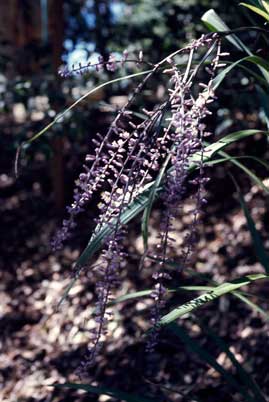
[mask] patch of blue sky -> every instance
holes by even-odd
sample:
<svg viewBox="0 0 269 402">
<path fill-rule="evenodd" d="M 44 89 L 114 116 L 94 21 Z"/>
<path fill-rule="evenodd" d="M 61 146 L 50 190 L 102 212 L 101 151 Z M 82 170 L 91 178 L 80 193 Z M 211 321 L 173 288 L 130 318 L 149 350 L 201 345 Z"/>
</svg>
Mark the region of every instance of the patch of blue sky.
<svg viewBox="0 0 269 402">
<path fill-rule="evenodd" d="M 112 20 L 114 23 L 119 21 L 120 17 L 123 15 L 125 10 L 125 6 L 124 2 L 120 1 L 112 1 L 110 4 L 110 9 L 112 17 Z"/>
<path fill-rule="evenodd" d="M 72 44 L 70 47 L 70 40 L 66 40 L 65 42 L 65 46 L 68 52 L 67 56 L 65 61 L 66 61 L 68 69 L 72 69 L 72 66 L 78 66 L 80 62 L 83 66 L 90 62 L 92 63 L 97 62 L 98 57 L 97 53 L 93 53 L 95 48 L 95 47 L 94 43 L 90 43 L 82 42 L 78 43 L 74 49 Z M 89 56 L 90 53 L 90 58 Z"/>
<path fill-rule="evenodd" d="M 85 21 L 88 28 L 94 28 L 96 23 L 96 15 L 95 17 L 94 13 L 89 12 L 85 6 L 81 11 L 81 14 Z"/>
<path fill-rule="evenodd" d="M 95 53 L 95 45 L 92 41 L 87 43 L 83 41 L 77 43 L 74 48 L 73 40 L 67 39 L 64 42 L 64 46 L 67 52 L 67 54 L 62 58 L 67 65 L 68 69 L 72 69 L 72 65 L 77 65 L 80 63 L 84 65 L 90 62 L 93 64 L 97 62 L 99 54 Z M 95 28 L 96 18 L 94 13 L 89 11 L 93 5 L 93 0 L 87 0 L 85 6 L 82 8 L 81 13 L 89 29 Z M 113 23 L 118 22 L 120 18 L 123 14 L 125 9 L 125 4 L 121 1 L 114 1 L 112 0 L 109 6 Z M 115 54 L 116 57 L 121 55 Z M 75 24 L 75 21 L 72 22 Z"/>
</svg>

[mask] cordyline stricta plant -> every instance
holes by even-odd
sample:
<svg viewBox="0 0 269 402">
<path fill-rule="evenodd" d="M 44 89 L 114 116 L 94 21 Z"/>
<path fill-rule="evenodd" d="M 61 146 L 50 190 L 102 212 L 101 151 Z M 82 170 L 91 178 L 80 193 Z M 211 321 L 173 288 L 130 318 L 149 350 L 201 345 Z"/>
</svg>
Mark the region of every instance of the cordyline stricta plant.
<svg viewBox="0 0 269 402">
<path fill-rule="evenodd" d="M 120 285 L 120 277 L 122 262 L 126 255 L 123 243 L 126 233 L 125 225 L 121 221 L 122 214 L 128 207 L 152 181 L 157 179 L 161 172 L 166 179 L 161 195 L 164 207 L 160 224 L 158 245 L 155 250 L 145 250 L 143 261 L 149 252 L 157 260 L 152 266 L 152 275 L 154 286 L 151 296 L 154 300 L 151 319 L 153 327 L 148 340 L 148 350 L 152 350 L 156 343 L 161 313 L 165 306 L 166 292 L 165 282 L 170 278 L 164 267 L 168 258 L 167 249 L 172 247 L 173 241 L 174 222 L 181 208 L 186 189 L 186 182 L 193 156 L 196 155 L 197 176 L 190 182 L 195 188 L 195 206 L 192 212 L 192 222 L 182 248 L 180 257 L 181 267 L 185 266 L 196 242 L 197 233 L 197 224 L 205 202 L 205 185 L 208 180 L 204 173 L 204 139 L 208 134 L 204 120 L 210 113 L 209 106 L 215 99 L 214 78 L 218 69 L 226 65 L 220 60 L 228 53 L 221 53 L 221 38 L 216 34 L 204 36 L 172 54 L 153 66 L 129 98 L 128 102 L 119 112 L 104 135 L 97 134 L 92 141 L 95 147 L 93 154 L 86 155 L 83 171 L 79 176 L 74 194 L 73 203 L 67 209 L 69 215 L 53 240 L 54 249 L 60 249 L 76 224 L 76 218 L 90 203 L 95 192 L 100 196 L 99 209 L 94 236 L 106 225 L 111 229 L 109 234 L 103 239 L 100 263 L 95 268 L 95 272 L 99 279 L 96 288 L 98 298 L 94 314 L 98 326 L 93 330 L 89 356 L 84 365 L 84 369 L 91 365 L 101 345 L 101 339 L 106 332 L 107 323 L 111 318 L 111 313 L 107 307 L 113 296 L 113 290 Z M 151 110 L 142 110 L 144 117 L 139 123 L 131 110 L 137 95 L 142 92 L 151 78 L 158 73 L 166 76 L 166 93 L 161 102 Z M 71 71 L 64 70 L 60 72 L 63 77 L 74 73 L 83 73 L 93 67 L 98 69 L 105 68 L 113 72 L 121 64 L 134 61 L 128 58 L 128 53 L 124 52 L 122 59 L 118 60 L 112 56 L 105 62 L 101 57 L 96 65 L 79 66 Z M 177 65 L 175 57 L 183 53 L 187 61 L 184 67 Z M 201 83 L 197 78 L 201 68 L 206 68 L 207 79 Z M 145 63 L 141 51 L 135 63 Z"/>
<path fill-rule="evenodd" d="M 209 301 L 266 275 L 252 275 L 241 281 L 220 286 L 210 293 L 198 297 L 165 315 L 166 303 L 170 276 L 166 268 L 171 259 L 169 252 L 173 249 L 176 219 L 182 211 L 188 188 L 192 188 L 193 208 L 190 214 L 191 220 L 180 251 L 176 250 L 177 264 L 181 270 L 188 265 L 198 237 L 198 225 L 206 203 L 206 184 L 209 179 L 205 173 L 205 167 L 213 156 L 227 145 L 240 139 L 256 134 L 259 130 L 245 130 L 233 133 L 208 145 L 205 138 L 210 134 L 206 126 L 206 117 L 211 114 L 210 105 L 216 98 L 215 91 L 225 77 L 239 62 L 253 62 L 263 75 L 263 81 L 269 80 L 266 61 L 248 52 L 247 56 L 227 66 L 224 60 L 230 54 L 222 51 L 222 39 L 232 31 L 206 34 L 153 65 L 145 60 L 141 51 L 137 58 L 124 52 L 121 58 L 111 55 L 107 61 L 100 57 L 97 63 L 75 66 L 70 71 L 65 68 L 59 72 L 63 78 L 75 74 L 104 69 L 113 72 L 126 63 L 134 63 L 140 67 L 149 66 L 148 70 L 117 78 L 98 86 L 84 95 L 27 142 L 33 141 L 45 132 L 66 113 L 93 92 L 109 84 L 136 77 L 143 77 L 138 85 L 129 96 L 127 102 L 119 111 L 104 135 L 96 134 L 92 140 L 94 151 L 86 155 L 82 170 L 77 181 L 72 204 L 67 207 L 67 216 L 52 242 L 54 250 L 59 250 L 77 224 L 76 219 L 91 203 L 94 196 L 99 198 L 96 225 L 88 245 L 75 265 L 74 277 L 64 294 L 63 301 L 83 268 L 92 270 L 97 279 L 96 286 L 97 299 L 93 314 L 97 325 L 90 333 L 88 356 L 79 369 L 80 376 L 87 373 L 89 367 L 93 364 L 107 332 L 107 325 L 113 316 L 110 308 L 114 293 L 121 283 L 121 274 L 127 254 L 124 244 L 127 234 L 126 225 L 134 216 L 143 211 L 142 228 L 144 243 L 144 250 L 139 269 L 147 258 L 151 263 L 153 286 L 148 294 L 153 300 L 150 319 L 151 329 L 148 335 L 147 350 L 152 352 L 157 342 L 160 328 Z M 141 97 L 153 78 L 161 75 L 166 89 L 161 101 L 150 110 L 141 109 L 138 114 L 136 103 L 137 96 Z M 148 222 L 153 203 L 157 196 L 161 198 L 163 207 L 159 226 L 158 245 L 150 248 L 148 244 Z M 101 255 L 97 263 L 91 267 L 91 256 L 100 249 Z"/>
</svg>

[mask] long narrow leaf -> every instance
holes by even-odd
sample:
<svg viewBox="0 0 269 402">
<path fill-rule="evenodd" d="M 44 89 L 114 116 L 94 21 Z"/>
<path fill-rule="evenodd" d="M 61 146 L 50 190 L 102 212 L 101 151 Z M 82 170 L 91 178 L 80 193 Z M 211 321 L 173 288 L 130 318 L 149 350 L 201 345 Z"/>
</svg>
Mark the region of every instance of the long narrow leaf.
<svg viewBox="0 0 269 402">
<path fill-rule="evenodd" d="M 252 377 L 244 368 L 239 362 L 231 351 L 226 343 L 209 327 L 205 325 L 198 320 L 200 326 L 210 337 L 216 344 L 227 356 L 237 371 L 243 383 L 245 384 L 246 388 L 249 388 L 253 393 L 256 402 L 266 402 L 262 393 L 262 392 L 256 383 L 252 378 Z"/>
<path fill-rule="evenodd" d="M 268 187 L 264 185 L 263 181 L 259 178 L 258 177 L 254 172 L 249 169 L 244 165 L 238 161 L 238 159 L 231 157 L 226 153 L 222 151 L 220 151 L 219 154 L 223 156 L 228 158 L 230 162 L 231 162 L 245 172 L 255 184 L 256 184 L 263 190 L 268 194 L 269 194 L 269 189 Z"/>
<path fill-rule="evenodd" d="M 261 279 L 268 279 L 269 276 L 262 274 L 256 274 L 254 275 L 249 275 L 230 282 L 227 282 L 217 287 L 213 290 L 207 292 L 195 298 L 184 304 L 177 307 L 167 314 L 160 319 L 159 324 L 160 326 L 164 326 L 189 313 L 216 299 L 225 294 L 230 293 L 238 289 L 243 286 L 247 285 L 254 281 Z"/>
<path fill-rule="evenodd" d="M 242 159 L 247 159 L 252 160 L 260 164 L 264 167 L 269 171 L 269 164 L 262 159 L 260 158 L 249 155 L 235 156 L 231 156 L 227 154 L 226 155 L 228 156 L 221 158 L 212 160 L 207 162 L 206 165 L 209 166 L 217 164 L 231 161 L 231 159 L 239 160 Z"/>
<path fill-rule="evenodd" d="M 269 16 L 269 4 L 268 0 L 259 0 L 259 1 L 266 11 Z"/>
<path fill-rule="evenodd" d="M 80 103 L 88 97 L 94 93 L 105 87 L 121 81 L 137 77 L 138 76 L 149 74 L 153 70 L 146 70 L 148 71 L 144 71 L 124 76 L 125 77 L 121 77 L 108 81 L 107 81 L 93 88 L 87 92 L 78 99 L 62 112 L 56 115 L 56 117 L 46 126 L 32 137 L 28 140 L 27 140 L 25 144 L 27 143 L 31 143 L 37 139 L 51 128 L 54 124 L 58 122 L 67 114 Z"/>
<path fill-rule="evenodd" d="M 234 183 L 237 189 L 237 192 L 240 204 L 245 215 L 245 217 L 247 221 L 248 228 L 250 232 L 255 252 L 259 261 L 264 268 L 266 273 L 269 274 L 269 260 L 268 255 L 264 247 L 262 239 L 259 232 L 258 231 L 249 211 L 239 187 L 235 179 L 233 178 Z"/>
<path fill-rule="evenodd" d="M 74 383 L 66 383 L 62 384 L 55 384 L 52 386 L 59 388 L 66 388 L 79 390 L 83 390 L 87 392 L 99 395 L 107 395 L 120 400 L 122 401 L 131 402 L 150 402 L 159 401 L 154 398 L 154 400 L 152 399 L 141 397 L 143 396 L 135 395 L 131 394 L 114 389 L 105 387 L 101 387 L 93 386 L 88 384 Z"/>
<path fill-rule="evenodd" d="M 269 14 L 265 11 L 260 8 L 254 6 L 246 3 L 239 3 L 239 5 L 241 5 L 249 9 L 257 14 L 261 16 L 267 21 L 269 21 Z"/>
<path fill-rule="evenodd" d="M 212 9 L 210 9 L 203 15 L 201 19 L 208 28 L 209 30 L 214 32 L 229 31 L 229 28 L 217 13 Z M 236 48 L 244 51 L 250 56 L 254 56 L 250 49 L 234 34 L 230 34 L 232 35 L 227 36 L 227 40 L 229 40 Z M 259 65 L 259 68 L 262 74 L 268 83 L 269 83 L 269 74 L 267 70 L 263 67 Z"/>
<path fill-rule="evenodd" d="M 247 56 L 240 59 L 231 64 L 221 71 L 213 80 L 213 85 L 216 90 L 222 82 L 231 71 L 236 67 L 241 64 L 245 62 L 248 62 L 260 67 L 262 67 L 267 73 L 269 70 L 269 63 L 262 58 L 257 56 Z"/>
<path fill-rule="evenodd" d="M 233 375 L 229 373 L 226 369 L 219 364 L 213 355 L 212 355 L 204 348 L 193 338 L 189 336 L 183 327 L 177 324 L 173 323 L 168 325 L 168 329 L 172 331 L 190 350 L 190 351 L 195 353 L 204 361 L 210 366 L 215 369 L 218 373 L 222 375 L 230 386 L 235 390 L 245 397 L 245 401 L 252 402 L 258 402 L 253 399 L 248 393 L 244 386 L 243 386 L 237 381 Z"/>
<path fill-rule="evenodd" d="M 241 292 L 236 291 L 232 293 L 232 294 L 246 304 L 254 311 L 262 315 L 265 320 L 268 321 L 269 321 L 269 314 L 262 308 L 255 303 L 251 301 L 248 297 L 244 296 Z"/>
<path fill-rule="evenodd" d="M 108 304 L 111 306 L 119 303 L 145 297 L 149 297 L 152 293 L 154 289 L 149 289 L 140 291 L 137 292 L 133 292 L 120 296 Z M 169 293 L 173 293 L 183 291 L 203 291 L 212 290 L 216 288 L 213 286 L 181 286 L 174 289 L 167 289 L 168 294 Z"/>
<path fill-rule="evenodd" d="M 226 24 L 216 12 L 212 9 L 210 9 L 203 15 L 201 19 L 205 25 L 206 25 L 209 30 L 214 32 L 229 31 L 229 27 Z M 232 34 L 227 37 L 227 40 L 231 42 L 237 49 L 247 51 L 245 52 L 249 53 L 249 50 L 243 43 L 235 34 Z"/>
</svg>

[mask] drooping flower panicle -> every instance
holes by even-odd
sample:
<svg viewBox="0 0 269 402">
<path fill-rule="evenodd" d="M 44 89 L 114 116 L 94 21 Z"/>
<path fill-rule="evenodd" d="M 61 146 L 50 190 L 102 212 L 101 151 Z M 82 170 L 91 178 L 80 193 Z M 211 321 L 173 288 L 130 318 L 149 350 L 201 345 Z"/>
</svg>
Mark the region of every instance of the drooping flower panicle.
<svg viewBox="0 0 269 402">
<path fill-rule="evenodd" d="M 144 63 L 142 50 L 140 51 L 137 57 L 129 58 L 129 54 L 127 50 L 125 50 L 120 58 L 116 57 L 114 54 L 110 54 L 107 60 L 101 55 L 98 56 L 98 62 L 93 62 L 89 61 L 88 63 L 84 64 L 78 63 L 78 65 L 73 64 L 70 70 L 68 67 L 60 68 L 58 72 L 62 78 L 66 78 L 75 75 L 82 75 L 89 72 L 94 71 L 99 72 L 104 69 L 111 72 L 115 72 L 119 68 L 126 64 L 131 64 L 135 63 L 138 67 Z"/>
<path fill-rule="evenodd" d="M 56 249 L 60 248 L 76 224 L 76 216 L 84 210 L 95 193 L 100 195 L 99 214 L 96 219 L 96 227 L 93 236 L 105 225 L 109 225 L 112 233 L 104 239 L 101 261 L 98 265 L 97 300 L 95 312 L 97 327 L 93 334 L 88 358 L 82 368 L 87 369 L 97 354 L 101 339 L 107 330 L 107 323 L 111 316 L 106 309 L 114 288 L 120 285 L 121 266 L 126 254 L 124 250 L 125 229 L 121 222 L 121 214 L 143 190 L 148 183 L 155 179 L 162 165 L 166 163 L 169 168 L 166 173 L 164 189 L 162 195 L 164 210 L 160 225 L 159 242 L 154 258 L 158 262 L 154 264 L 152 298 L 154 302 L 151 319 L 153 327 L 147 349 L 152 350 L 157 342 L 160 314 L 165 305 L 166 293 L 165 283 L 170 278 L 164 269 L 168 256 L 168 247 L 173 247 L 174 223 L 182 207 L 186 193 L 186 184 L 191 164 L 195 163 L 198 167 L 197 177 L 191 181 L 196 188 L 195 197 L 195 207 L 192 213 L 192 221 L 181 252 L 181 267 L 186 265 L 197 240 L 197 227 L 205 202 L 205 185 L 208 180 L 204 172 L 204 138 L 207 134 L 204 119 L 211 113 L 208 108 L 210 103 L 215 100 L 214 79 L 217 69 L 224 64 L 220 62 L 221 52 L 220 40 L 217 34 L 203 36 L 186 47 L 175 52 L 155 65 L 133 92 L 126 104 L 119 112 L 104 135 L 97 134 L 93 141 L 95 149 L 93 155 L 86 155 L 83 173 L 79 175 L 72 205 L 68 208 L 69 218 L 64 220 L 62 229 L 57 233 L 53 244 Z M 142 110 L 143 117 L 141 122 L 130 110 L 137 95 L 142 92 L 152 76 L 159 73 L 167 77 L 167 90 L 161 103 L 150 110 Z M 116 66 L 129 60 L 126 52 L 120 61 L 111 56 L 107 61 L 99 60 L 98 68 L 105 65 L 108 70 L 114 71 Z M 198 74 L 205 60 L 209 60 L 207 80 L 201 83 L 197 82 Z M 188 54 L 188 61 L 184 68 L 176 63 L 176 56 L 182 53 Z M 205 55 L 202 63 L 197 63 L 197 52 L 205 48 Z M 143 62 L 143 55 L 139 53 L 138 62 Z M 80 66 L 79 73 L 84 70 Z"/>
</svg>

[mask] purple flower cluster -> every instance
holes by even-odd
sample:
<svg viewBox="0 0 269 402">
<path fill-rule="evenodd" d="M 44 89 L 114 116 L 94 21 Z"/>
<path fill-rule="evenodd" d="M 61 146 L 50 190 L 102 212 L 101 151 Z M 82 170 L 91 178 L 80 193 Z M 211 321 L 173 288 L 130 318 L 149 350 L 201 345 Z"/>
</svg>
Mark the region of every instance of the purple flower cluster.
<svg viewBox="0 0 269 402">
<path fill-rule="evenodd" d="M 111 124 L 105 135 L 97 134 L 93 141 L 95 147 L 93 155 L 86 155 L 84 170 L 78 178 L 72 205 L 68 208 L 69 218 L 64 220 L 62 229 L 57 233 L 53 243 L 54 249 L 59 249 L 65 240 L 70 236 L 70 232 L 76 224 L 76 216 L 84 210 L 94 194 L 98 194 L 100 198 L 98 215 L 96 219 L 96 229 L 93 236 L 105 225 L 110 225 L 112 233 L 104 239 L 102 257 L 96 273 L 99 278 L 96 289 L 97 299 L 95 312 L 96 328 L 92 334 L 92 340 L 88 358 L 83 364 L 82 371 L 86 370 L 92 363 L 99 349 L 102 337 L 106 334 L 108 320 L 112 317 L 107 308 L 113 290 L 120 285 L 120 276 L 122 263 L 125 257 L 124 244 L 125 230 L 122 226 L 120 216 L 128 206 L 143 190 L 148 183 L 155 179 L 161 167 L 165 164 L 170 168 L 166 175 L 164 191 L 162 195 L 164 210 L 160 226 L 159 241 L 155 258 L 158 262 L 153 274 L 154 288 L 151 295 L 154 302 L 151 318 L 151 322 L 154 329 L 151 333 L 147 350 L 152 350 L 156 344 L 161 310 L 165 307 L 166 289 L 165 283 L 170 277 L 164 270 L 167 259 L 167 250 L 173 243 L 174 222 L 182 206 L 186 190 L 186 184 L 190 166 L 195 154 L 198 173 L 192 183 L 196 188 L 195 197 L 196 205 L 192 213 L 193 218 L 181 253 L 182 265 L 186 264 L 196 241 L 197 235 L 197 225 L 205 203 L 205 185 L 208 179 L 204 174 L 204 137 L 208 134 L 203 120 L 210 113 L 208 106 L 215 98 L 213 80 L 218 67 L 223 66 L 220 62 L 220 41 L 217 34 L 204 36 L 162 60 L 145 76 Z M 142 92 L 152 75 L 162 72 L 168 77 L 166 94 L 162 102 L 151 110 L 141 110 L 144 116 L 141 122 L 137 122 L 130 109 L 138 93 Z M 203 66 L 194 62 L 195 56 L 205 48 L 205 59 L 209 59 L 208 80 L 202 83 L 197 83 L 197 72 Z M 97 69 L 105 65 L 108 70 L 114 71 L 116 65 L 127 61 L 128 54 L 124 53 L 122 60 L 118 61 L 112 56 L 105 62 L 101 58 Z M 189 54 L 186 67 L 182 70 L 177 66 L 175 57 L 182 52 Z M 142 62 L 143 56 L 140 52 L 137 62 Z"/>
<path fill-rule="evenodd" d="M 139 52 L 138 57 L 134 58 L 128 58 L 129 54 L 126 49 L 122 54 L 121 58 L 116 58 L 115 54 L 110 54 L 106 61 L 102 55 L 98 56 L 98 62 L 95 63 L 89 62 L 85 65 L 82 65 L 80 62 L 77 66 L 73 64 L 71 70 L 66 67 L 59 69 L 58 73 L 62 78 L 66 78 L 75 75 L 82 75 L 91 71 L 95 71 L 98 72 L 104 69 L 113 72 L 120 68 L 127 63 L 134 63 L 137 65 L 143 64 L 143 55 L 142 51 Z"/>
<path fill-rule="evenodd" d="M 158 323 L 160 319 L 160 313 L 165 304 L 164 298 L 166 294 L 164 284 L 164 275 L 163 268 L 165 264 L 168 245 L 173 246 L 174 239 L 172 235 L 173 231 L 173 224 L 182 206 L 183 198 L 186 192 L 186 181 L 193 155 L 199 153 L 201 158 L 196 162 L 199 167 L 198 177 L 191 182 L 197 186 L 196 197 L 196 206 L 192 213 L 192 221 L 182 249 L 181 261 L 180 265 L 182 269 L 186 264 L 194 246 L 197 240 L 197 225 L 206 200 L 204 196 L 205 192 L 205 185 L 210 178 L 204 176 L 203 155 L 204 151 L 203 138 L 210 133 L 205 132 L 206 126 L 202 122 L 205 117 L 212 113 L 208 110 L 208 106 L 215 98 L 213 84 L 213 80 L 216 70 L 220 64 L 220 43 L 218 40 L 217 44 L 216 55 L 212 61 L 210 66 L 208 83 L 200 83 L 202 90 L 195 99 L 192 94 L 193 74 L 189 71 L 182 76 L 175 65 L 171 69 L 172 73 L 170 94 L 171 116 L 168 120 L 169 124 L 166 133 L 166 139 L 170 138 L 170 147 L 167 151 L 171 161 L 172 171 L 167 175 L 165 190 L 162 195 L 165 208 L 160 226 L 160 231 L 158 249 L 155 259 L 159 260 L 159 270 L 158 274 L 154 273 L 154 277 L 157 281 L 152 296 L 154 300 L 154 305 L 152 313 L 152 322 L 155 328 L 152 332 L 149 341 L 148 347 L 151 351 L 157 342 Z M 188 66 L 190 65 L 192 54 L 190 50 Z M 197 49 L 195 44 L 191 49 Z"/>
<path fill-rule="evenodd" d="M 101 338 L 107 334 L 107 326 L 108 322 L 113 316 L 112 312 L 109 312 L 107 308 L 108 303 L 112 301 L 111 290 L 119 285 L 119 273 L 121 266 L 121 260 L 127 255 L 123 252 L 122 241 L 124 234 L 124 229 L 108 237 L 106 242 L 106 246 L 102 252 L 101 261 L 95 268 L 95 272 L 99 279 L 96 285 L 97 300 L 94 314 L 94 318 L 97 326 L 90 331 L 90 343 L 88 347 L 88 352 L 84 360 L 77 370 L 77 374 L 81 377 L 87 376 L 88 369 L 94 364 L 97 355 L 102 345 L 102 340 Z"/>
</svg>

